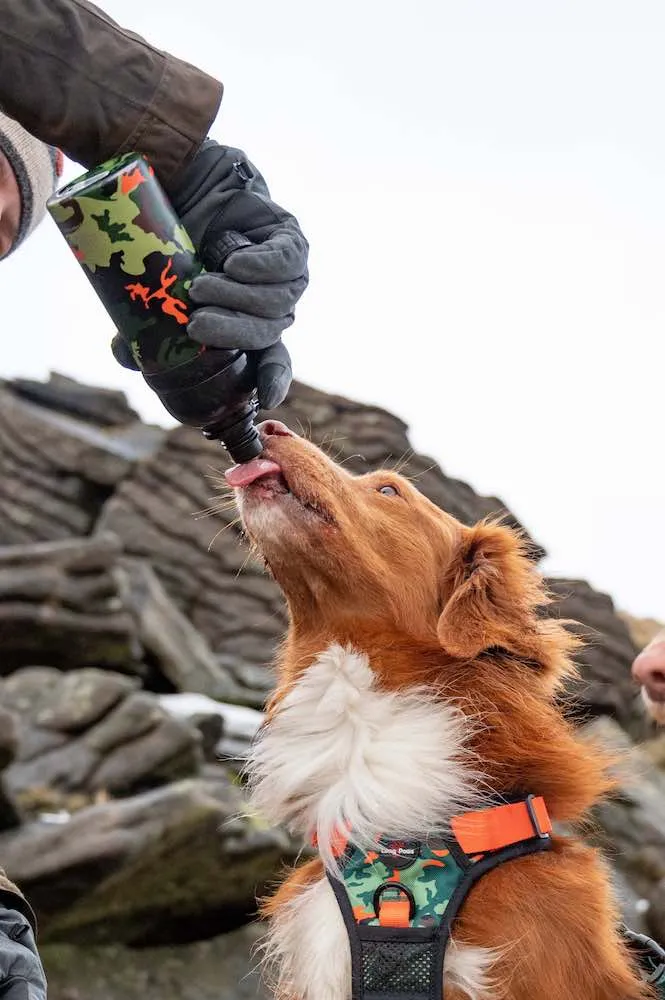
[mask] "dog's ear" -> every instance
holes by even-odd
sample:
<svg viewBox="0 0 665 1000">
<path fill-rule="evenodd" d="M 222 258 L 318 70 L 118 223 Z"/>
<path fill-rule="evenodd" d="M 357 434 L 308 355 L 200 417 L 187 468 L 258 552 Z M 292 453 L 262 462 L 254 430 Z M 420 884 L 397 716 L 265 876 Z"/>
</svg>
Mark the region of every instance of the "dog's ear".
<svg viewBox="0 0 665 1000">
<path fill-rule="evenodd" d="M 537 656 L 539 644 L 538 607 L 548 602 L 540 576 L 526 553 L 525 545 L 513 530 L 497 524 L 484 522 L 470 529 L 465 529 L 445 583 L 445 604 L 439 619 L 437 631 L 440 643 L 449 654 L 457 658 L 474 658 L 487 649 L 499 647 L 519 656 Z"/>
</svg>

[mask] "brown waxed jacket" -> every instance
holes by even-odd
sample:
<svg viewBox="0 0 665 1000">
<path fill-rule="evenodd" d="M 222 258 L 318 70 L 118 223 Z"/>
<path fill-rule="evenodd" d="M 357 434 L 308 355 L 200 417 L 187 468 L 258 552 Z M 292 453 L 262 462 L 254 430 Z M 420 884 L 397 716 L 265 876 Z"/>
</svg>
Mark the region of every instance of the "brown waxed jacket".
<svg viewBox="0 0 665 1000">
<path fill-rule="evenodd" d="M 62 149 L 71 158 L 89 169 L 115 155 L 135 150 L 147 155 L 165 187 L 171 190 L 205 138 L 219 108 L 223 85 L 193 66 L 154 48 L 137 35 L 121 28 L 101 10 L 85 0 L 0 0 L 0 108 L 41 140 Z"/>
</svg>

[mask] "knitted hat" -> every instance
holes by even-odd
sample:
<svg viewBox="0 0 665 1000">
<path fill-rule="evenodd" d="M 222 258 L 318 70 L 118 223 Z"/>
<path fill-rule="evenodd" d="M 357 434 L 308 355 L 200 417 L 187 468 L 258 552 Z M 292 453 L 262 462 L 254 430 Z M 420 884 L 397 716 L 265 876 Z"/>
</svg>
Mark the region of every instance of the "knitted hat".
<svg viewBox="0 0 665 1000">
<path fill-rule="evenodd" d="M 54 192 L 63 166 L 63 157 L 60 151 L 43 143 L 34 137 L 14 120 L 0 112 L 0 150 L 7 158 L 16 177 L 21 198 L 21 214 L 18 232 L 9 253 L 13 252 L 34 230 L 44 217 L 46 202 Z"/>
</svg>

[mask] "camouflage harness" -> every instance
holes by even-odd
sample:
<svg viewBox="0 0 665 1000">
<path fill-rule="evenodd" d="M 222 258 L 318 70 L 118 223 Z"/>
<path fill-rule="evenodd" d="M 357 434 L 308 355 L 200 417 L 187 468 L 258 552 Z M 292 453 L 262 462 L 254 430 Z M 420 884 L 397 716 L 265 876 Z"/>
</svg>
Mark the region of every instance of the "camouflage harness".
<svg viewBox="0 0 665 1000">
<path fill-rule="evenodd" d="M 340 875 L 328 871 L 328 877 L 342 913 L 349 938 L 352 961 L 352 1000 L 441 1000 L 444 958 L 453 923 L 472 886 L 483 875 L 504 862 L 551 848 L 551 822 L 543 799 L 529 795 L 522 799 L 452 818 L 452 834 L 444 838 L 431 836 L 422 841 L 381 838 L 374 850 L 364 851 L 342 838 L 335 849 L 340 865 Z M 643 979 L 665 1000 L 665 951 L 656 943 L 621 926 L 622 935 L 633 954 Z"/>
<path fill-rule="evenodd" d="M 364 851 L 351 844 L 339 846 L 340 877 L 329 871 L 328 877 L 341 910 L 349 937 L 352 961 L 352 1000 L 441 1000 L 444 957 L 453 922 L 473 884 L 488 871 L 507 861 L 551 848 L 551 824 L 543 799 L 530 795 L 523 799 L 455 817 L 451 822 L 452 834 L 444 838 L 431 836 L 422 841 L 381 838 L 375 850 Z"/>
</svg>

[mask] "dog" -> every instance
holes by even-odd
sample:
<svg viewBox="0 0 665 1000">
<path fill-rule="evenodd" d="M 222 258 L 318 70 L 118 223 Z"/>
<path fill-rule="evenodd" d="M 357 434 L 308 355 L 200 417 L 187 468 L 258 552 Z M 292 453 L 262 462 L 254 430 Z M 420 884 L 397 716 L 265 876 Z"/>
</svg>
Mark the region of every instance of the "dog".
<svg viewBox="0 0 665 1000">
<path fill-rule="evenodd" d="M 430 502 L 410 482 L 390 470 L 354 476 L 274 419 L 262 424 L 263 456 L 227 471 L 247 536 L 286 596 L 290 626 L 277 660 L 278 683 L 246 771 L 254 808 L 271 823 L 282 824 L 318 848 L 318 856 L 295 867 L 261 908 L 268 924 L 263 963 L 279 1000 L 411 1000 L 444 995 L 447 1000 L 631 1000 L 654 996 L 637 971 L 617 927 L 617 909 L 602 858 L 574 836 L 554 836 L 550 822 L 574 824 L 612 787 L 604 752 L 581 737 L 555 704 L 563 682 L 576 673 L 571 657 L 577 642 L 561 622 L 542 614 L 549 598 L 521 539 L 512 529 L 489 521 L 468 528 Z M 412 857 L 426 854 L 431 866 L 460 865 L 467 880 L 497 856 L 488 817 L 509 814 L 522 823 L 521 847 L 534 853 L 512 855 L 474 880 L 453 919 L 442 962 L 435 906 L 418 927 L 409 926 L 414 895 L 405 884 Z M 353 855 L 362 879 L 385 862 L 392 878 L 359 906 L 347 905 L 344 877 Z M 474 840 L 475 819 L 486 833 Z"/>
<path fill-rule="evenodd" d="M 665 629 L 661 629 L 638 655 L 632 664 L 632 675 L 634 679 L 641 687 L 642 698 L 649 716 L 659 725 L 665 725 Z"/>
</svg>

